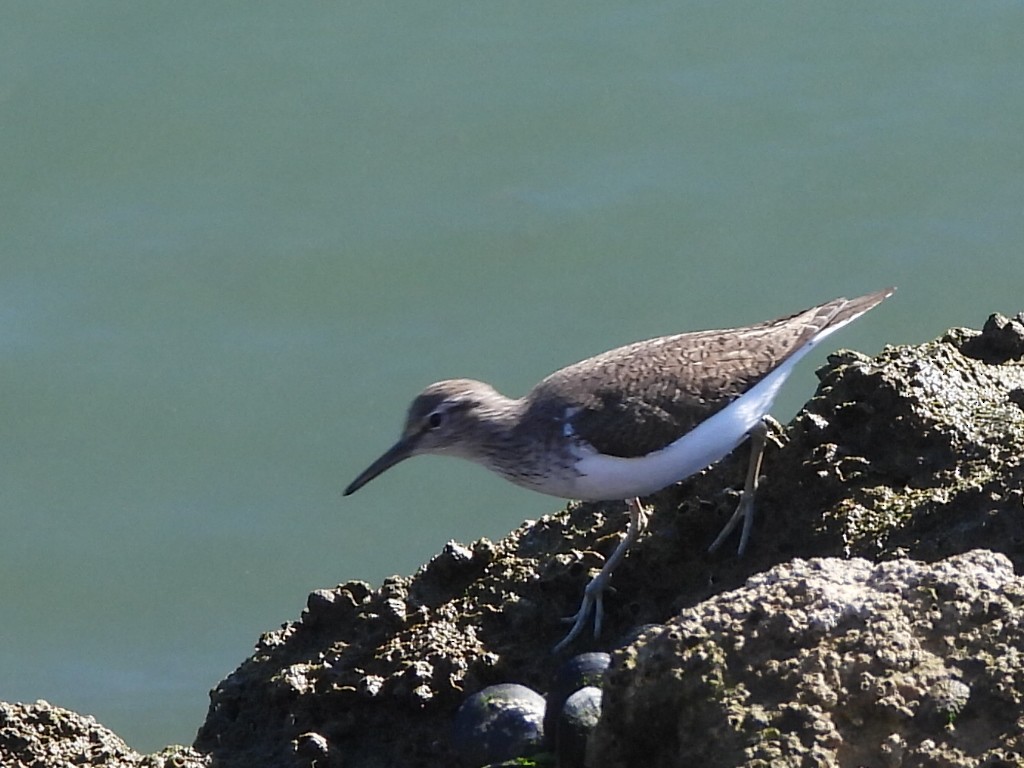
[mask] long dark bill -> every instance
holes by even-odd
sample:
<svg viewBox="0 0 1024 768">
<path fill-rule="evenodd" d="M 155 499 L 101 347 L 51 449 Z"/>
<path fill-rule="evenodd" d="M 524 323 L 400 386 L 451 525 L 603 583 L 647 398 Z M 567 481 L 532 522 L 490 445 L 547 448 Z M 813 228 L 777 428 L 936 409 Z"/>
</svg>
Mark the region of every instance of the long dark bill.
<svg viewBox="0 0 1024 768">
<path fill-rule="evenodd" d="M 414 441 L 404 437 L 375 461 L 354 480 L 348 486 L 342 494 L 347 496 L 353 493 L 388 469 L 411 456 L 414 448 Z"/>
</svg>

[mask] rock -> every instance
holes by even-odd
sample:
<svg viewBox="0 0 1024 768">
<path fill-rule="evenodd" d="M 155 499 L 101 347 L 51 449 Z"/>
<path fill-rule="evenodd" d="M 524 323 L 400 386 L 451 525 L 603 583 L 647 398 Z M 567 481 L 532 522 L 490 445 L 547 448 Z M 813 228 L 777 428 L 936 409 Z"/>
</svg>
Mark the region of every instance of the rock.
<svg viewBox="0 0 1024 768">
<path fill-rule="evenodd" d="M 889 347 L 873 360 L 848 351 L 831 357 L 817 393 L 786 432 L 798 453 L 810 457 L 803 467 L 767 477 L 771 499 L 781 502 L 789 494 L 818 499 L 819 514 L 809 521 L 829 546 L 814 553 L 864 556 L 876 559 L 907 555 L 932 560 L 978 547 L 989 547 L 1007 554 L 1019 564 L 1024 547 L 1024 529 L 1020 515 L 1024 489 L 1024 410 L 1012 393 L 1024 391 L 1024 369 L 1019 359 L 993 364 L 977 359 L 998 348 L 1002 357 L 1010 347 L 1003 325 L 990 321 L 982 333 L 959 328 L 937 340 L 913 347 Z"/>
<path fill-rule="evenodd" d="M 211 765 L 210 758 L 185 747 L 169 747 L 154 755 L 143 756 L 129 748 L 123 740 L 88 716 L 84 716 L 41 700 L 32 704 L 0 703 L 0 767 L 37 766 L 41 768 L 53 766 L 93 766 L 97 768 L 206 768 Z"/>
<path fill-rule="evenodd" d="M 751 578 L 743 589 L 721 594 L 672 618 L 664 629 L 615 654 L 604 688 L 603 715 L 592 737 L 592 768 L 644 765 L 888 765 L 897 745 L 904 765 L 1017 765 L 1024 760 L 1024 658 L 1024 583 L 1005 556 L 976 550 L 931 565 L 902 559 L 875 565 L 861 559 L 794 560 Z"/>
</svg>

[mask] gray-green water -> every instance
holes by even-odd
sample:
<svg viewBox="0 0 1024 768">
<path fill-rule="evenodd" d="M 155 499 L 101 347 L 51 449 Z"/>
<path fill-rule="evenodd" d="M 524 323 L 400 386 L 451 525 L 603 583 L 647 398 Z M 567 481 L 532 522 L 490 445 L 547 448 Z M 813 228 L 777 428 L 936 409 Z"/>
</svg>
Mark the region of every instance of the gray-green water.
<svg viewBox="0 0 1024 768">
<path fill-rule="evenodd" d="M 246 656 L 259 633 L 298 616 L 310 589 L 411 571 L 449 540 L 494 536 L 560 505 L 450 459 L 421 459 L 402 465 L 347 500 L 339 490 L 395 437 L 408 399 L 431 380 L 457 375 L 483 378 L 516 395 L 552 369 L 621 343 L 661 333 L 758 321 L 830 298 L 898 284 L 898 295 L 833 340 L 872 353 L 885 343 L 923 341 L 956 324 L 980 325 L 988 312 L 1024 310 L 1024 5 L 1009 2 L 795 3 L 356 3 L 8 2 L 0 12 L 0 623 L 0 699 L 49 701 L 93 714 L 142 750 L 191 740 L 205 713 L 207 690 Z M 793 376 L 776 413 L 787 418 L 810 393 L 824 350 Z"/>
</svg>

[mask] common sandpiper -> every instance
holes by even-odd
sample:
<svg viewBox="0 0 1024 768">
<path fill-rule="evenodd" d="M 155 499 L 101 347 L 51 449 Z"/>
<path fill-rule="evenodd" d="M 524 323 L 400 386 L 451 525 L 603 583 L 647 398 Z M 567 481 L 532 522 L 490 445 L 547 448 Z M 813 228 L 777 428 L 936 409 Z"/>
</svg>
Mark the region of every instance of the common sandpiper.
<svg viewBox="0 0 1024 768">
<path fill-rule="evenodd" d="M 749 436 L 751 440 L 750 464 L 738 507 L 709 550 L 716 550 L 739 522 L 743 522 L 738 549 L 741 556 L 748 544 L 754 513 L 754 500 L 767 433 L 764 421 L 777 394 L 796 364 L 822 340 L 867 312 L 893 293 L 893 287 L 852 299 L 838 298 L 789 316 L 735 329 L 698 331 L 659 337 L 614 349 L 553 372 L 520 399 L 505 397 L 485 382 L 456 378 L 431 384 L 412 401 L 400 439 L 344 489 L 347 496 L 402 460 L 421 454 L 444 454 L 475 461 L 517 485 L 554 496 L 585 501 L 626 500 L 631 518 L 625 537 L 587 586 L 569 634 L 553 649 L 557 652 L 574 641 L 594 611 L 595 635 L 599 634 L 603 615 L 602 596 L 614 569 L 643 529 L 647 515 L 638 498 L 683 480 L 728 455 Z"/>
</svg>

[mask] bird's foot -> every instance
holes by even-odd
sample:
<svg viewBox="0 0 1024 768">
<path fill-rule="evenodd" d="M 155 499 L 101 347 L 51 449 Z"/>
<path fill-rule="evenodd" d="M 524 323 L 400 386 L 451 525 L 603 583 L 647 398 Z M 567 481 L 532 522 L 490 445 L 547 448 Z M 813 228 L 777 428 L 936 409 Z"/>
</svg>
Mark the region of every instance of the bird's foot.
<svg viewBox="0 0 1024 768">
<path fill-rule="evenodd" d="M 592 610 L 594 614 L 594 636 L 599 637 L 604 614 L 603 601 L 603 593 L 608 587 L 611 571 L 605 567 L 587 583 L 580 607 L 574 616 L 565 618 L 564 621 L 574 623 L 569 632 L 552 650 L 552 653 L 558 653 L 563 650 L 574 640 L 578 637 L 586 625 Z"/>
<path fill-rule="evenodd" d="M 715 552 L 724 542 L 742 519 L 743 523 L 737 554 L 742 557 L 749 541 L 754 515 L 754 504 L 753 493 L 743 492 L 736 509 L 726 524 L 708 549 L 709 554 Z"/>
<path fill-rule="evenodd" d="M 763 418 L 750 430 L 751 444 L 751 453 L 746 480 L 738 506 L 725 526 L 708 549 L 709 553 L 715 552 L 742 519 L 743 524 L 737 556 L 743 556 L 749 541 L 754 515 L 754 500 L 757 489 L 760 469 L 767 441 L 769 426 Z"/>
</svg>

